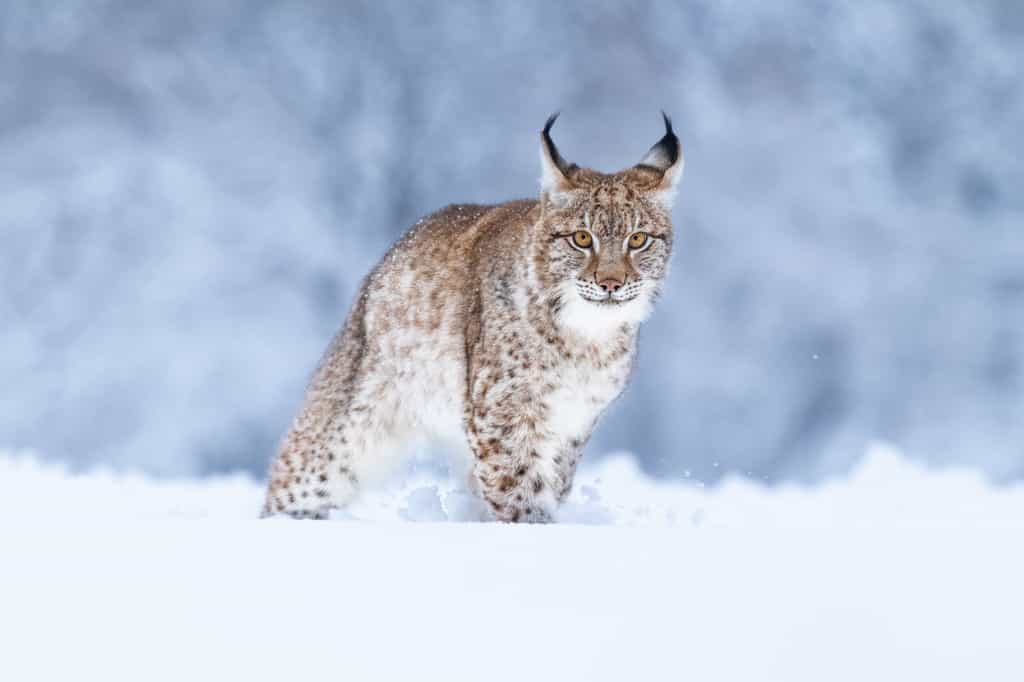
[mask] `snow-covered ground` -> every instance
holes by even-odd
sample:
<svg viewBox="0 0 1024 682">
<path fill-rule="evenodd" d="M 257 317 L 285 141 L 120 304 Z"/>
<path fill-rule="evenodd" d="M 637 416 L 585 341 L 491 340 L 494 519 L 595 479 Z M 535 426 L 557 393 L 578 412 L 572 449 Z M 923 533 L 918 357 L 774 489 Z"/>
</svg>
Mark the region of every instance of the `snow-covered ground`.
<svg viewBox="0 0 1024 682">
<path fill-rule="evenodd" d="M 627 457 L 609 457 L 584 469 L 559 524 L 540 527 L 476 523 L 478 508 L 445 477 L 421 467 L 371 495 L 333 522 L 256 521 L 261 484 L 244 477 L 175 482 L 101 472 L 73 476 L 24 454 L 0 454 L 0 679 L 206 680 L 297 679 L 398 680 L 1024 680 L 1024 547 L 1024 486 L 994 488 L 972 473 L 925 471 L 881 445 L 871 449 L 851 477 L 811 488 L 763 486 L 733 478 L 711 489 L 691 480 L 658 482 L 645 478 Z"/>
</svg>

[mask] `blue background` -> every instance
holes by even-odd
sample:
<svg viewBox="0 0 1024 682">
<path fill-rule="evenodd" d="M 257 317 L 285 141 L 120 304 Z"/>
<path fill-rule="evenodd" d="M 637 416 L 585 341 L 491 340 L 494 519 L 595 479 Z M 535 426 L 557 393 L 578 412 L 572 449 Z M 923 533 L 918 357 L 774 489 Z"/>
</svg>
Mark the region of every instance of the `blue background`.
<svg viewBox="0 0 1024 682">
<path fill-rule="evenodd" d="M 398 235 L 419 217 L 451 202 L 496 202 L 537 193 L 537 132 L 550 112 L 563 111 L 554 137 L 569 160 L 608 171 L 634 164 L 661 133 L 659 108 L 672 113 L 688 163 L 675 213 L 677 249 L 665 298 L 643 333 L 639 367 L 630 391 L 611 411 L 589 449 L 590 458 L 617 448 L 634 452 L 649 473 L 709 481 L 732 471 L 769 481 L 817 479 L 849 470 L 873 439 L 889 440 L 929 464 L 973 466 L 999 482 L 1024 476 L 1024 65 L 1024 5 L 1015 1 L 556 3 L 272 2 L 180 0 L 173 2 L 5 2 L 0 8 L 0 447 L 26 448 L 79 467 L 107 465 L 166 475 L 197 475 L 240 468 L 261 475 L 300 400 L 305 381 L 346 311 L 358 281 Z"/>
</svg>

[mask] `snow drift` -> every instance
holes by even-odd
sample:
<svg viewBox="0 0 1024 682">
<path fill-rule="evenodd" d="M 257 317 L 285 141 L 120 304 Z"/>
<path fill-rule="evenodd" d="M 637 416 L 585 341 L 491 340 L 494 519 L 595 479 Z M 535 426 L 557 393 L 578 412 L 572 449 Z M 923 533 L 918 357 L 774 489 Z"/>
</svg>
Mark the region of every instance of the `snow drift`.
<svg viewBox="0 0 1024 682">
<path fill-rule="evenodd" d="M 99 472 L 75 476 L 23 454 L 0 455 L 0 633 L 3 679 L 303 679 L 309 676 L 361 680 L 701 680 L 1021 679 L 1019 617 L 1024 610 L 1024 551 L 1020 550 L 1024 488 L 992 488 L 973 473 L 924 471 L 884 447 L 875 447 L 849 479 L 811 488 L 769 488 L 734 478 L 710 489 L 692 481 L 656 482 L 643 476 L 629 457 L 611 457 L 584 468 L 560 524 L 545 527 L 456 522 L 478 519 L 473 502 L 444 476 L 420 469 L 369 495 L 336 522 L 256 521 L 262 486 L 245 476 L 173 481 Z"/>
<path fill-rule="evenodd" d="M 711 487 L 684 475 L 676 480 L 654 479 L 643 474 L 629 454 L 612 455 L 584 465 L 578 475 L 572 496 L 560 513 L 559 522 L 585 525 L 682 526 L 744 529 L 924 526 L 1024 526 L 1024 485 L 998 487 L 989 485 L 980 473 L 968 470 L 928 470 L 912 462 L 888 446 L 873 445 L 849 477 L 814 486 L 790 485 L 768 486 L 734 475 Z M 196 479 L 167 479 L 97 470 L 85 475 L 69 474 L 64 468 L 26 454 L 0 454 L 0 520 L 58 521 L 247 520 L 255 518 L 262 503 L 263 484 L 244 474 Z M 388 483 L 366 493 L 351 509 L 333 516 L 339 520 L 436 522 L 441 521 L 474 522 L 484 519 L 484 510 L 465 490 L 429 461 L 419 460 Z"/>
</svg>

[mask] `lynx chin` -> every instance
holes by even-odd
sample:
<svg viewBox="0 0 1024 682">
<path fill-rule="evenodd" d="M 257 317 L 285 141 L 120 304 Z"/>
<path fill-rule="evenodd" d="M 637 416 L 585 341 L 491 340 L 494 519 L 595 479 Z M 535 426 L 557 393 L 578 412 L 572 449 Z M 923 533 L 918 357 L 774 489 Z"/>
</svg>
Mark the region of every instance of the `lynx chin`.
<svg viewBox="0 0 1024 682">
<path fill-rule="evenodd" d="M 282 514 L 300 518 L 326 518 L 330 509 L 345 507 L 362 488 L 392 469 L 412 439 L 426 437 L 466 443 L 470 486 L 487 504 L 495 519 L 507 522 L 549 522 L 570 490 L 581 453 L 604 410 L 626 387 L 635 353 L 638 329 L 660 293 L 672 247 L 671 207 L 684 165 L 679 141 L 663 113 L 666 132 L 636 166 L 608 175 L 566 162 L 549 135 L 557 115 L 549 118 L 540 136 L 541 185 L 538 199 L 491 205 L 452 205 L 418 222 L 391 249 L 365 279 L 343 327 L 328 348 L 310 382 L 302 406 L 271 467 L 263 516 Z"/>
</svg>

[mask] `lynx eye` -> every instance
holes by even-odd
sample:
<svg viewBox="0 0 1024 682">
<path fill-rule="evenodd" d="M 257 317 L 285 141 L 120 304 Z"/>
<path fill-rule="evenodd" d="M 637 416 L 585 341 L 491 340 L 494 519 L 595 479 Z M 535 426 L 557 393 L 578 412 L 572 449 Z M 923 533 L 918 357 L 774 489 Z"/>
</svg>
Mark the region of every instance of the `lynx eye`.
<svg viewBox="0 0 1024 682">
<path fill-rule="evenodd" d="M 575 246 L 584 249 L 591 248 L 593 241 L 592 235 L 588 232 L 584 230 L 579 230 L 572 234 L 572 241 Z"/>
<path fill-rule="evenodd" d="M 649 239 L 649 235 L 645 232 L 639 231 L 633 233 L 629 238 L 628 243 L 630 249 L 639 249 L 646 245 Z"/>
</svg>

